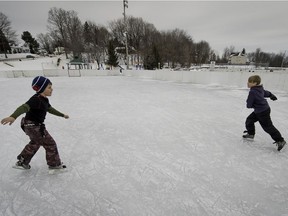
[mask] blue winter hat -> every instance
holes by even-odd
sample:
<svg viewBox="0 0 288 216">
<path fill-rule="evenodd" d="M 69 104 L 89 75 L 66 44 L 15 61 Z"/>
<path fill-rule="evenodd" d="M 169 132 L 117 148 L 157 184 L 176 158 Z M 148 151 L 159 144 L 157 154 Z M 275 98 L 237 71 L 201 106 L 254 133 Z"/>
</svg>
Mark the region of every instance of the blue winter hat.
<svg viewBox="0 0 288 216">
<path fill-rule="evenodd" d="M 42 93 L 44 91 L 48 84 L 52 84 L 50 80 L 49 79 L 42 76 L 38 76 L 34 78 L 32 82 L 32 86 L 33 90 L 34 90 L 38 93 Z"/>
</svg>

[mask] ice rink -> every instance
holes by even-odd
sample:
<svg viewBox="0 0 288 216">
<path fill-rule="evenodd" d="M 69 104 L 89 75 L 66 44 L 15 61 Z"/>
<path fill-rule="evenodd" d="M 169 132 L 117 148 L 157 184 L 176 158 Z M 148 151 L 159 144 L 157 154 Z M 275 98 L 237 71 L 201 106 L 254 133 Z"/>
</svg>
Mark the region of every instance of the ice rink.
<svg viewBox="0 0 288 216">
<path fill-rule="evenodd" d="M 259 124 L 256 124 L 256 134 L 254 142 L 245 142 L 241 139 L 246 117 L 253 111 L 245 108 L 248 89 L 227 86 L 201 85 L 116 76 L 109 77 L 50 77 L 53 84 L 53 95 L 49 99 L 52 106 L 70 116 L 68 120 L 47 114 L 46 123 L 47 129 L 57 142 L 61 158 L 68 168 L 67 172 L 52 175 L 48 173 L 44 149 L 40 149 L 31 162 L 31 170 L 18 170 L 10 168 L 16 161 L 16 157 L 29 140 L 20 127 L 20 116 L 11 127 L 0 125 L 1 146 L 0 169 L 1 174 L 0 187 L 0 216 L 224 216 L 288 216 L 288 147 L 279 153 L 270 136 L 263 131 Z M 0 78 L 0 119 L 8 116 L 19 106 L 27 101 L 34 93 L 31 87 L 32 77 L 28 78 Z M 272 110 L 273 123 L 288 141 L 288 94 L 284 92 L 272 92 L 278 97 L 277 101 L 268 100 Z"/>
</svg>

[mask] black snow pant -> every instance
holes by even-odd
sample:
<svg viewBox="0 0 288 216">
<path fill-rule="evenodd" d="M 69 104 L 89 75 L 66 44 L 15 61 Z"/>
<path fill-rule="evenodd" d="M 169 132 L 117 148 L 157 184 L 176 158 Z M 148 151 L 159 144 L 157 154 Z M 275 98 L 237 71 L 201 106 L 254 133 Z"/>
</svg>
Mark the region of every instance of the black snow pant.
<svg viewBox="0 0 288 216">
<path fill-rule="evenodd" d="M 30 141 L 24 148 L 20 154 L 20 155 L 16 158 L 20 160 L 21 156 L 24 160 L 24 164 L 29 164 L 31 160 L 41 146 L 43 146 L 45 150 L 46 154 L 46 159 L 48 167 L 49 166 L 57 166 L 61 164 L 61 162 L 58 151 L 56 143 L 49 133 L 46 129 L 44 124 L 38 124 L 32 121 L 27 120 L 26 121 L 24 117 L 21 122 L 21 127 L 28 137 L 29 135 Z"/>
<path fill-rule="evenodd" d="M 271 111 L 271 109 L 270 108 L 260 113 L 258 113 L 252 112 L 247 118 L 245 123 L 247 132 L 251 135 L 255 135 L 255 123 L 258 121 L 265 132 L 267 132 L 275 142 L 282 141 L 284 140 L 280 133 L 275 127 L 272 122 L 270 115 Z"/>
</svg>

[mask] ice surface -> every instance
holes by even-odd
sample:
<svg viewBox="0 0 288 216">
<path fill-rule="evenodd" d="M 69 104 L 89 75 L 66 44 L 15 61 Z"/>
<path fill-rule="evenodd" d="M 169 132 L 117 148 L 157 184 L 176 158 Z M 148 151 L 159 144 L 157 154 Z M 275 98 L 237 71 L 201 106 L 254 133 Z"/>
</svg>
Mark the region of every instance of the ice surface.
<svg viewBox="0 0 288 216">
<path fill-rule="evenodd" d="M 68 172 L 50 175 L 47 168 L 44 149 L 40 149 L 31 162 L 31 170 L 23 171 L 10 168 L 16 161 L 16 157 L 29 140 L 19 127 L 20 119 L 10 126 L 1 126 L 0 165 L 1 178 L 0 183 L 0 216 L 7 216 L 125 216 L 249 216 L 288 216 L 288 148 L 279 153 L 271 138 L 256 124 L 257 132 L 254 142 L 244 142 L 241 138 L 245 120 L 251 110 L 244 108 L 248 90 L 243 88 L 206 85 L 197 85 L 128 77 L 113 76 L 111 77 L 51 77 L 54 90 L 50 102 L 54 107 L 71 116 L 68 120 L 47 114 L 46 127 L 58 144 L 60 155 L 68 167 Z M 27 101 L 33 93 L 30 85 L 33 78 L 0 79 L 0 119 L 8 116 L 20 105 Z M 272 109 L 272 121 L 286 139 L 288 126 L 287 93 L 275 92 L 279 101 L 269 101 Z"/>
</svg>

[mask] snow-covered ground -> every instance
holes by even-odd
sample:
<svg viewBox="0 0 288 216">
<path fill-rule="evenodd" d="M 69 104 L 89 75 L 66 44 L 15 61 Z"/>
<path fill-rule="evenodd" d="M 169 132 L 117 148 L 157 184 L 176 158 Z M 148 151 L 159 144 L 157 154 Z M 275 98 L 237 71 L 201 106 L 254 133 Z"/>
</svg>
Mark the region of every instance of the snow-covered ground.
<svg viewBox="0 0 288 216">
<path fill-rule="evenodd" d="M 21 54 L 6 54 L 8 55 L 8 59 L 4 58 L 4 54 L 0 54 L 0 72 L 3 71 L 7 71 L 28 70 L 37 70 L 50 69 L 61 68 L 62 66 L 66 66 L 66 63 L 70 61 L 68 60 L 67 60 L 61 56 L 46 57 L 42 57 L 28 53 L 26 53 Z M 61 60 L 59 65 L 57 68 L 57 61 L 59 57 Z M 26 58 L 27 55 L 34 56 L 36 57 L 34 58 Z"/>
<path fill-rule="evenodd" d="M 52 77 L 54 92 L 49 102 L 56 108 L 71 116 L 68 120 L 47 114 L 46 127 L 58 144 L 61 157 L 68 167 L 68 172 L 52 175 L 48 173 L 43 147 L 31 161 L 31 170 L 23 171 L 10 168 L 16 161 L 16 157 L 29 140 L 20 128 L 20 118 L 12 126 L 0 126 L 1 143 L 0 148 L 0 170 L 1 174 L 0 185 L 0 216 L 115 216 L 269 216 L 288 216 L 288 148 L 279 153 L 271 138 L 257 125 L 257 134 L 254 142 L 243 142 L 241 137 L 246 116 L 252 111 L 245 108 L 245 102 L 248 92 L 246 88 L 206 85 L 197 85 L 120 76 L 100 77 Z M 33 93 L 30 86 L 33 78 L 0 78 L 0 119 L 8 116 L 20 105 L 28 100 Z M 272 92 L 278 96 L 278 101 L 269 101 L 272 109 L 272 120 L 284 137 L 288 140 L 288 112 L 287 108 L 288 96 L 286 92 Z"/>
</svg>

